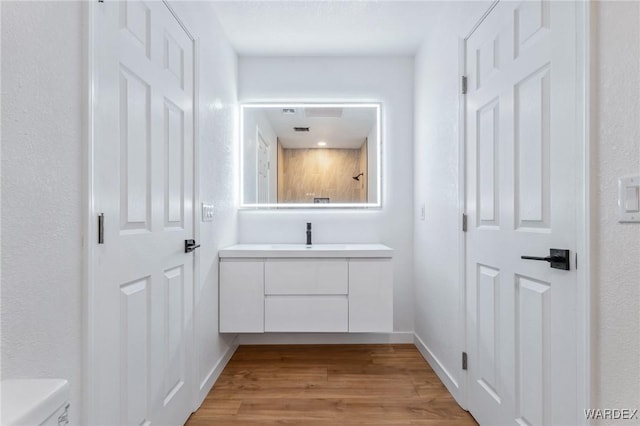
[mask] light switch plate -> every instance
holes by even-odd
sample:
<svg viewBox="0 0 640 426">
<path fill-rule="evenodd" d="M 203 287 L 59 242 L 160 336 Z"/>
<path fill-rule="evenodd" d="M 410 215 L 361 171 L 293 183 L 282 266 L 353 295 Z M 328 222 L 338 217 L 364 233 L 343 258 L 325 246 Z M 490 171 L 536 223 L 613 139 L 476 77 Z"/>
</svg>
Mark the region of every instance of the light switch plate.
<svg viewBox="0 0 640 426">
<path fill-rule="evenodd" d="M 214 213 L 214 204 L 212 203 L 204 203 L 203 201 L 202 206 L 202 221 L 205 222 L 209 222 L 213 221 Z"/>
<path fill-rule="evenodd" d="M 640 222 L 640 176 L 629 177 L 619 178 L 618 183 L 618 216 L 619 222 Z"/>
</svg>

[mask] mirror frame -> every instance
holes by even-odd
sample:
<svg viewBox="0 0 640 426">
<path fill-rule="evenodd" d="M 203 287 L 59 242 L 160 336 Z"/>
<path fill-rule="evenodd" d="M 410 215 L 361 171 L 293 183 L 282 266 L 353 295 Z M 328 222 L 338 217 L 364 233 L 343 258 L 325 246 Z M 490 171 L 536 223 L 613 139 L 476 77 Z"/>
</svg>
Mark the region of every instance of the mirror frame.
<svg viewBox="0 0 640 426">
<path fill-rule="evenodd" d="M 303 102 L 299 101 L 285 102 L 248 102 L 239 104 L 239 137 L 238 141 L 239 149 L 239 209 L 319 209 L 382 209 L 382 178 L 383 174 L 382 163 L 382 116 L 381 112 L 382 104 L 378 102 L 332 102 L 328 103 L 316 102 Z M 363 107 L 372 107 L 376 109 L 376 130 L 378 142 L 376 147 L 377 185 L 377 199 L 375 203 L 330 203 L 326 204 L 320 203 L 246 203 L 244 199 L 244 110 L 251 108 L 266 108 L 277 108 L 332 107 L 348 108 Z"/>
</svg>

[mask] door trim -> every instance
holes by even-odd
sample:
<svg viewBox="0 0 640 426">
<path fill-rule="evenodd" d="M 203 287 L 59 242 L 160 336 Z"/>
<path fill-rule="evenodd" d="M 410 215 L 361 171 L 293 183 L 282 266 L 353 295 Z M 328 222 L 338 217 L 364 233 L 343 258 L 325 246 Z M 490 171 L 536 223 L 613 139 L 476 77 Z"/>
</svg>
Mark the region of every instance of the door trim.
<svg viewBox="0 0 640 426">
<path fill-rule="evenodd" d="M 86 58 L 84 64 L 86 71 L 86 94 L 84 100 L 86 104 L 86 119 L 85 134 L 87 142 L 83 151 L 84 160 L 82 168 L 82 175 L 84 179 L 85 211 L 83 219 L 83 251 L 82 272 L 83 280 L 86 284 L 82 291 L 82 376 L 81 387 L 84 400 L 79 415 L 81 424 L 92 424 L 95 416 L 96 394 L 94 373 L 95 369 L 95 351 L 92 331 L 95 325 L 95 314 L 93 309 L 95 282 L 94 274 L 95 248 L 97 233 L 96 213 L 94 203 L 94 152 L 95 140 L 94 135 L 95 73 L 96 67 L 94 46 L 96 41 L 94 21 L 97 11 L 98 1 L 88 1 L 84 9 L 84 19 L 87 26 L 87 33 L 85 50 Z M 193 152 L 194 156 L 193 173 L 193 231 L 195 240 L 200 241 L 200 217 L 201 213 L 199 191 L 200 186 L 199 171 L 199 88 L 200 84 L 199 61 L 199 42 L 166 0 L 161 0 L 191 41 L 193 48 Z M 200 285 L 200 267 L 199 250 L 194 253 L 193 272 L 193 296 L 191 354 L 191 372 L 193 388 L 190 392 L 192 413 L 198 408 L 199 381 L 197 380 L 198 358 L 195 341 L 196 331 L 196 290 Z"/>
<path fill-rule="evenodd" d="M 578 63 L 577 68 L 578 92 L 576 101 L 577 133 L 578 137 L 575 149 L 577 157 L 575 182 L 582 187 L 576 193 L 576 214 L 577 280 L 578 285 L 577 294 L 577 329 L 582 331 L 576 334 L 578 359 L 576 359 L 577 383 L 577 405 L 579 412 L 575 414 L 577 419 L 584 418 L 583 409 L 591 407 L 591 361 L 592 343 L 591 296 L 592 292 L 591 273 L 591 227 L 592 219 L 590 214 L 592 179 L 589 167 L 592 150 L 590 108 L 592 86 L 590 68 L 592 48 L 591 37 L 591 10 L 589 2 L 576 2 L 577 51 Z M 459 218 L 466 212 L 466 96 L 459 91 L 459 141 L 459 174 L 458 178 Z M 459 275 L 462 289 L 459 299 L 462 322 L 462 351 L 468 351 L 468 338 L 466 304 L 467 287 L 466 266 L 466 233 L 459 227 Z M 459 76 L 464 76 L 466 72 L 466 47 L 467 41 L 501 0 L 495 0 L 483 15 L 469 30 L 466 36 L 459 39 Z M 465 410 L 467 406 L 468 373 L 464 370 L 461 377 L 458 402 Z"/>
<path fill-rule="evenodd" d="M 95 283 L 94 279 L 93 268 L 95 254 L 94 245 L 97 240 L 97 225 L 94 210 L 94 165 L 93 161 L 94 153 L 94 105 L 95 61 L 94 52 L 95 34 L 94 21 L 96 2 L 87 2 L 84 10 L 87 29 L 85 52 L 86 82 L 85 80 L 86 124 L 85 129 L 87 142 L 84 149 L 82 171 L 84 184 L 83 193 L 86 198 L 84 202 L 83 227 L 83 253 L 82 272 L 83 280 L 86 286 L 82 291 L 82 374 L 81 388 L 84 399 L 79 415 L 81 424 L 90 424 L 90 419 L 94 419 L 94 392 L 89 391 L 94 380 L 93 374 L 94 369 L 94 348 L 91 331 L 94 327 L 94 314 L 91 307 L 94 296 Z"/>
<path fill-rule="evenodd" d="M 191 41 L 193 49 L 193 98 L 193 162 L 192 166 L 193 174 L 193 237 L 197 242 L 201 241 L 201 219 L 202 209 L 200 197 L 199 154 L 199 148 L 200 130 L 199 126 L 200 80 L 199 64 L 200 58 L 200 39 L 194 35 L 173 8 L 168 0 L 161 0 L 181 27 Z M 193 254 L 193 293 L 191 323 L 192 321 L 191 337 L 191 379 L 192 383 L 191 396 L 191 411 L 195 412 L 200 406 L 199 397 L 201 390 L 201 384 L 199 378 L 199 358 L 196 341 L 198 304 L 197 303 L 197 291 L 200 287 L 200 250 L 195 250 Z"/>
<path fill-rule="evenodd" d="M 258 125 L 256 125 L 256 170 L 260 171 L 259 157 L 260 159 L 260 140 L 264 141 L 269 153 L 269 159 L 271 156 L 271 141 L 267 140 L 264 136 L 264 134 Z M 271 185 L 271 171 L 269 166 L 268 170 L 267 183 L 267 203 L 270 203 L 271 195 L 270 187 Z M 259 199 L 260 181 L 259 172 L 256 177 L 256 202 L 260 203 Z"/>
<path fill-rule="evenodd" d="M 591 131 L 591 97 L 592 89 L 591 68 L 592 42 L 592 11 L 590 2 L 576 2 L 578 38 L 577 49 L 578 54 L 579 90 L 578 95 L 582 97 L 578 102 L 577 110 L 579 119 L 578 131 L 580 155 L 578 166 L 578 182 L 582 183 L 581 191 L 577 191 L 577 206 L 583 210 L 579 213 L 576 224 L 577 230 L 577 244 L 578 250 L 577 277 L 578 283 L 582 283 L 578 290 L 578 298 L 579 316 L 578 326 L 582 333 L 577 333 L 579 358 L 577 362 L 578 392 L 578 410 L 592 407 L 591 390 L 592 375 L 591 371 L 592 349 L 592 317 L 591 313 L 592 295 L 591 228 L 592 224 L 591 209 L 592 179 L 590 168 L 592 144 Z M 580 411 L 577 418 L 584 418 L 584 412 Z"/>
<path fill-rule="evenodd" d="M 460 222 L 458 229 L 459 285 L 460 290 L 459 299 L 459 315 L 461 319 L 461 331 L 459 338 L 460 353 L 467 352 L 467 317 L 466 313 L 467 293 L 466 270 L 466 236 L 462 226 L 463 214 L 466 214 L 466 154 L 465 150 L 466 132 L 466 96 L 460 89 L 458 93 L 459 105 L 458 120 L 459 118 L 458 145 L 458 215 Z M 457 402 L 467 411 L 467 389 L 468 385 L 467 380 L 468 375 L 462 369 L 459 381 L 459 397 Z M 466 62 L 466 41 L 469 36 L 464 38 L 460 37 L 458 42 L 459 48 L 459 75 L 464 76 L 466 72 L 465 68 Z M 480 21 L 474 26 L 474 30 L 484 19 L 489 12 L 495 7 L 496 1 L 482 17 Z"/>
<path fill-rule="evenodd" d="M 466 201 L 466 96 L 461 89 L 458 93 L 459 105 L 458 117 L 459 121 L 458 128 L 458 200 L 459 209 L 458 216 L 461 222 L 458 231 L 459 267 L 459 280 L 461 284 L 461 289 L 459 297 L 459 312 L 462 320 L 460 342 L 460 353 L 468 351 L 468 344 L 467 315 L 466 311 L 467 297 L 466 257 L 467 247 L 466 231 L 462 227 L 462 216 L 467 213 Z M 464 37 L 459 37 L 459 82 L 466 74 L 466 49 L 467 41 L 498 4 L 501 0 L 494 0 L 478 20 L 469 30 Z M 467 392 L 468 386 L 468 371 L 462 370 L 459 382 L 459 397 L 458 401 L 464 410 L 468 410 Z"/>
<path fill-rule="evenodd" d="M 193 97 L 193 174 L 193 201 L 194 205 L 193 214 L 193 226 L 194 238 L 197 242 L 201 242 L 201 232 L 202 206 L 200 198 L 200 172 L 199 161 L 200 157 L 199 140 L 200 132 L 199 121 L 199 114 L 200 74 L 199 69 L 200 61 L 200 38 L 194 38 L 190 36 L 193 43 L 193 88 L 194 92 Z M 192 341 L 192 381 L 193 385 L 192 398 L 192 412 L 196 411 L 200 405 L 198 402 L 201 389 L 199 354 L 197 350 L 198 345 L 196 340 L 198 307 L 197 298 L 198 290 L 200 287 L 200 255 L 201 251 L 196 250 L 196 254 L 194 255 L 193 276 Z"/>
</svg>

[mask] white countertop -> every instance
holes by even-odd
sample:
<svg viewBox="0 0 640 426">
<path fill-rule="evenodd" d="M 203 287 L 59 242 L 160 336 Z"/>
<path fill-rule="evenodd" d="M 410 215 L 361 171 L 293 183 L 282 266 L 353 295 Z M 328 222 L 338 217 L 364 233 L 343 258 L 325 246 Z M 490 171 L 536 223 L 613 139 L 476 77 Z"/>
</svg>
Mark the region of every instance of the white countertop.
<svg viewBox="0 0 640 426">
<path fill-rule="evenodd" d="M 17 379 L 15 380 L 5 380 L 1 381 L 2 404 L 2 425 L 33 425 L 40 424 L 57 411 L 61 406 L 69 401 L 69 385 L 66 379 Z"/>
<path fill-rule="evenodd" d="M 393 254 L 393 249 L 382 244 L 315 244 L 308 246 L 301 244 L 239 244 L 224 248 L 219 251 L 219 256 L 221 259 L 230 258 L 391 258 Z"/>
</svg>

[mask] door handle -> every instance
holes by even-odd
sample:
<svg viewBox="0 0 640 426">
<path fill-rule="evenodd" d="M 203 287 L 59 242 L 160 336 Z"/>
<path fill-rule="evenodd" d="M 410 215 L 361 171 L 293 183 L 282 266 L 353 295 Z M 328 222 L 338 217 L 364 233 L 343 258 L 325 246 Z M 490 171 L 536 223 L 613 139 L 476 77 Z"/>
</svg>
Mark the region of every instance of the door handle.
<svg viewBox="0 0 640 426">
<path fill-rule="evenodd" d="M 186 240 L 185 241 L 185 253 L 189 253 L 194 251 L 195 249 L 200 247 L 200 244 L 196 244 L 195 240 L 193 239 L 188 239 Z"/>
<path fill-rule="evenodd" d="M 570 251 L 563 249 L 555 249 L 551 248 L 550 251 L 550 255 L 546 257 L 525 256 L 521 256 L 521 259 L 530 260 L 545 261 L 550 263 L 550 267 L 552 268 L 564 270 L 570 270 L 570 256 L 569 258 Z"/>
</svg>

